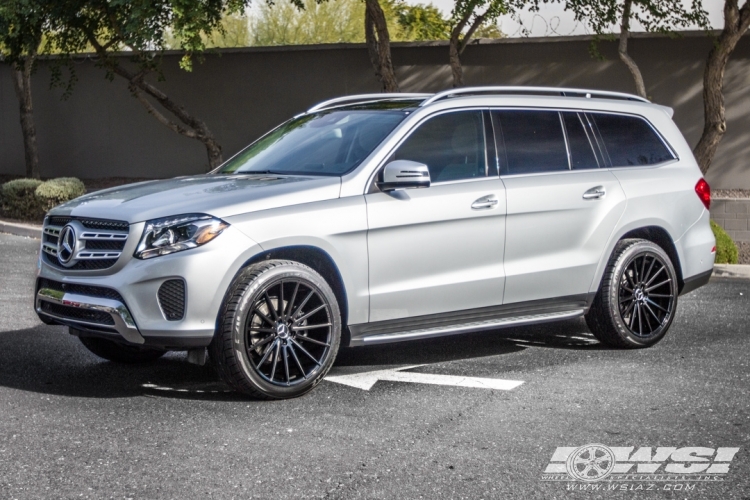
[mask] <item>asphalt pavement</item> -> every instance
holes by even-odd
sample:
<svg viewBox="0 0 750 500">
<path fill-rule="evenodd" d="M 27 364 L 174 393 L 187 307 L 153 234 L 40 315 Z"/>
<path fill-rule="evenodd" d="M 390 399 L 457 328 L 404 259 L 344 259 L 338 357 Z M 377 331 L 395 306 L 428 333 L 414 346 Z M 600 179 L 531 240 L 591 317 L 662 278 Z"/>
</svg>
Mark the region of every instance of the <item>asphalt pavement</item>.
<svg viewBox="0 0 750 500">
<path fill-rule="evenodd" d="M 187 364 L 185 353 L 172 353 L 151 365 L 123 366 L 97 359 L 62 327 L 41 325 L 32 310 L 33 281 L 38 257 L 38 240 L 0 234 L 0 499 L 75 498 L 153 499 L 194 498 L 386 498 L 401 499 L 470 498 L 683 498 L 750 499 L 750 280 L 720 279 L 679 299 L 677 317 L 667 337 L 653 349 L 610 350 L 597 343 L 580 320 L 405 343 L 343 350 L 331 375 L 335 376 L 421 365 L 401 372 L 523 381 L 510 391 L 380 379 L 368 390 L 325 381 L 306 397 L 280 402 L 254 402 L 228 391 L 210 367 Z M 591 442 L 614 448 L 666 447 L 739 448 L 726 473 L 713 476 L 711 481 L 635 481 L 587 483 L 543 480 L 557 447 L 578 447 Z M 616 491 L 595 490 L 593 486 L 615 484 Z"/>
</svg>

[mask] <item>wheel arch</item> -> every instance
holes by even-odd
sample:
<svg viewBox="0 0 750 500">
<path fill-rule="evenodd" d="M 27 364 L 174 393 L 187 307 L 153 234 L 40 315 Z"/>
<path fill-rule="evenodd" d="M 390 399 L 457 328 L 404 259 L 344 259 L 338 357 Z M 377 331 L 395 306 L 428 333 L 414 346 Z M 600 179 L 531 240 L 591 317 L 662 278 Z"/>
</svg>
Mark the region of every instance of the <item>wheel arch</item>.
<svg viewBox="0 0 750 500">
<path fill-rule="evenodd" d="M 348 345 L 350 337 L 348 330 L 348 321 L 349 307 L 346 289 L 343 278 L 339 269 L 332 257 L 324 250 L 318 247 L 310 245 L 293 245 L 265 250 L 253 256 L 242 264 L 237 272 L 237 275 L 250 265 L 269 260 L 292 260 L 308 266 L 320 274 L 332 288 L 338 302 L 342 318 L 342 333 L 341 346 Z M 221 318 L 217 318 L 217 332 L 218 330 L 218 322 Z"/>
<path fill-rule="evenodd" d="M 651 242 L 657 245 L 665 251 L 671 260 L 674 267 L 678 282 L 678 294 L 684 286 L 681 261 L 674 241 L 667 230 L 660 226 L 650 225 L 629 230 L 620 237 L 617 241 L 625 239 L 643 239 Z"/>
</svg>

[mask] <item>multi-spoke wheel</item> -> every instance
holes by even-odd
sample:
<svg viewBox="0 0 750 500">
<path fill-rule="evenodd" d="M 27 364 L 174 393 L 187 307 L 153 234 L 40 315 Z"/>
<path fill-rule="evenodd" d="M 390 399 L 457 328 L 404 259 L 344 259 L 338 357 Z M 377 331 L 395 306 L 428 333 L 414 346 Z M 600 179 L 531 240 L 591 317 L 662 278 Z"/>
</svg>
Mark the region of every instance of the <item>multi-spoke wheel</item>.
<svg viewBox="0 0 750 500">
<path fill-rule="evenodd" d="M 331 367 L 338 349 L 341 333 L 340 313 L 334 293 L 324 279 L 312 269 L 297 262 L 272 260 L 253 265 L 243 271 L 230 288 L 225 299 L 220 331 L 211 346 L 211 356 L 224 380 L 237 390 L 252 396 L 264 398 L 287 398 L 302 395 L 319 383 Z"/>
<path fill-rule="evenodd" d="M 586 316 L 587 323 L 592 332 L 602 343 L 615 347 L 648 347 L 658 342 L 666 333 L 673 320 L 677 303 L 678 289 L 676 274 L 671 260 L 661 247 L 649 241 L 629 239 L 620 241 L 617 245 L 603 276 L 601 286 L 589 311 Z"/>
</svg>

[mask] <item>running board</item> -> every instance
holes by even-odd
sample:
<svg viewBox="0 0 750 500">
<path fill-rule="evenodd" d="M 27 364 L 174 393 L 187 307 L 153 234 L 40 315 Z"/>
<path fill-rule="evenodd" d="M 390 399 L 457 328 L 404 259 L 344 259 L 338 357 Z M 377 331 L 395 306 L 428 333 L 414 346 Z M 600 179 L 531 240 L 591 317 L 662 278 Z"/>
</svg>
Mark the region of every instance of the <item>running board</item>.
<svg viewBox="0 0 750 500">
<path fill-rule="evenodd" d="M 490 319 L 449 326 L 436 326 L 389 333 L 367 335 L 352 339 L 350 346 L 361 346 L 437 337 L 450 335 L 473 331 L 479 331 L 483 330 L 563 320 L 582 316 L 586 310 L 582 308 L 572 310 L 524 315 L 519 316 Z"/>
</svg>

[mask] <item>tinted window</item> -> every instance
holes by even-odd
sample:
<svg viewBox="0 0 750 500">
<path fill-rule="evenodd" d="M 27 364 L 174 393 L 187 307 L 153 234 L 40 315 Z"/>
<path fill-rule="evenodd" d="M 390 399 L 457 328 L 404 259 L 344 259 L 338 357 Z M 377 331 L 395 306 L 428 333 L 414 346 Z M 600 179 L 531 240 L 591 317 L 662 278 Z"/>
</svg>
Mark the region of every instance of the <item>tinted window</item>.
<svg viewBox="0 0 750 500">
<path fill-rule="evenodd" d="M 590 114 L 594 120 L 613 167 L 638 165 L 651 165 L 674 159 L 674 157 L 655 132 L 645 120 L 636 117 L 608 114 Z"/>
<path fill-rule="evenodd" d="M 498 140 L 499 155 L 503 155 L 503 145 L 506 159 L 505 173 L 512 174 L 533 173 L 565 170 L 569 169 L 567 153 L 559 112 L 554 111 L 510 110 L 506 111 L 493 111 L 496 125 L 496 134 L 503 140 Z"/>
<path fill-rule="evenodd" d="M 375 148 L 407 115 L 403 111 L 342 110 L 316 113 L 302 116 L 289 121 L 261 138 L 231 159 L 222 167 L 219 173 L 240 173 L 263 172 L 286 174 L 327 175 L 341 175 L 351 170 L 361 163 Z"/>
<path fill-rule="evenodd" d="M 572 169 L 590 169 L 599 167 L 591 142 L 581 117 L 578 113 L 570 112 L 562 112 L 564 120 L 570 153 L 570 163 Z"/>
<path fill-rule="evenodd" d="M 393 159 L 415 161 L 428 165 L 432 182 L 436 182 L 485 177 L 487 173 L 485 154 L 484 129 L 481 111 L 463 111 L 442 114 L 430 119 L 418 127 L 395 152 Z"/>
</svg>

